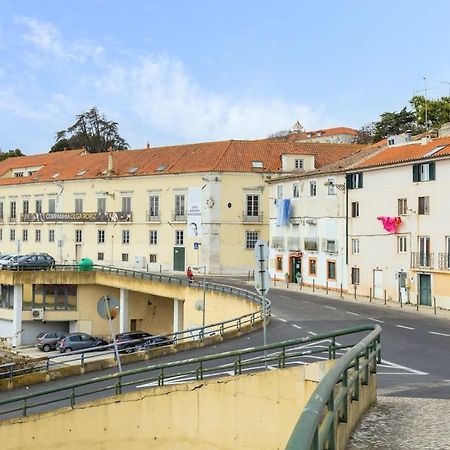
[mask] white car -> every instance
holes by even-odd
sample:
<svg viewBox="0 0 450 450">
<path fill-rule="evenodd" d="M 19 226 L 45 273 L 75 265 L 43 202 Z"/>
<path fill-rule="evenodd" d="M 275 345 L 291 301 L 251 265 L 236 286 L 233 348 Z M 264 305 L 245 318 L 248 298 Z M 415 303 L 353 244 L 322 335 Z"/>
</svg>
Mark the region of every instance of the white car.
<svg viewBox="0 0 450 450">
<path fill-rule="evenodd" d="M 0 269 L 6 269 L 7 266 L 10 261 L 13 261 L 18 259 L 22 255 L 15 254 L 12 254 L 8 255 L 3 256 L 5 257 L 0 258 Z"/>
</svg>

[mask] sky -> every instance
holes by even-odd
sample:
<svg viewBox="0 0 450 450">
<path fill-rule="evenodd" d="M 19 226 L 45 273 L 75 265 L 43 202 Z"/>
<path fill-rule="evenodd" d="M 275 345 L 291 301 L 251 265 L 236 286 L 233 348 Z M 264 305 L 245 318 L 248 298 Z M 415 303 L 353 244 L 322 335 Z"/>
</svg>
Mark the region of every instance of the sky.
<svg viewBox="0 0 450 450">
<path fill-rule="evenodd" d="M 433 98 L 448 95 L 450 84 L 450 32 L 450 1 L 438 0 L 427 2 L 415 0 L 340 0 L 189 0 L 79 0 L 75 2 L 55 0 L 0 0 L 0 150 L 20 149 L 26 154 L 47 153 L 55 141 L 55 133 L 73 124 L 77 116 L 95 106 L 110 120 L 118 122 L 120 135 L 134 148 L 169 145 L 231 139 L 258 139 L 291 127 L 297 119 L 309 131 L 341 125 L 356 128 L 378 119 L 384 111 L 399 111 L 417 93 Z"/>
</svg>

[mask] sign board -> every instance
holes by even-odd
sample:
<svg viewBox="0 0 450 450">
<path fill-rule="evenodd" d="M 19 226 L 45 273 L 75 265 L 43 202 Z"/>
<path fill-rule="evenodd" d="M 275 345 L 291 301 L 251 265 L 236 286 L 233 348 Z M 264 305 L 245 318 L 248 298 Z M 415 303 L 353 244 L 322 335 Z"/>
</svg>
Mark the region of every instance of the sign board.
<svg viewBox="0 0 450 450">
<path fill-rule="evenodd" d="M 194 242 L 194 250 L 198 250 L 201 244 L 202 243 L 196 242 Z"/>
<path fill-rule="evenodd" d="M 188 189 L 188 208 L 187 212 L 188 232 L 189 237 L 198 237 L 202 235 L 202 189 L 198 187 L 192 187 Z"/>
<path fill-rule="evenodd" d="M 100 316 L 104 319 L 110 319 L 108 318 L 115 319 L 118 315 L 119 305 L 117 300 L 109 295 L 105 295 L 98 300 L 97 305 L 97 311 Z"/>
<path fill-rule="evenodd" d="M 262 240 L 258 240 L 255 244 L 255 248 L 254 250 L 256 262 L 255 277 L 255 287 L 258 292 L 262 295 L 266 295 L 270 287 L 270 274 L 268 268 L 269 253 L 269 249 L 267 241 Z"/>
</svg>

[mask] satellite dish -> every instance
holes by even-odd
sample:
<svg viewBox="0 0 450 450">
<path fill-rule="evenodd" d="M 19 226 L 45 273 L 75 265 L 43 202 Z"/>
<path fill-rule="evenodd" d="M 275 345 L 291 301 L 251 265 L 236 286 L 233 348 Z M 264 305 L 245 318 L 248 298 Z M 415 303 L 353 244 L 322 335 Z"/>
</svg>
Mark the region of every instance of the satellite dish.
<svg viewBox="0 0 450 450">
<path fill-rule="evenodd" d="M 104 319 L 109 319 L 109 318 L 113 319 L 117 317 L 119 313 L 119 304 L 117 300 L 111 296 L 105 295 L 100 298 L 97 303 L 97 311 L 100 316 Z"/>
<path fill-rule="evenodd" d="M 197 301 L 196 301 L 195 305 L 195 309 L 198 311 L 203 311 L 203 300 L 199 300 Z"/>
</svg>

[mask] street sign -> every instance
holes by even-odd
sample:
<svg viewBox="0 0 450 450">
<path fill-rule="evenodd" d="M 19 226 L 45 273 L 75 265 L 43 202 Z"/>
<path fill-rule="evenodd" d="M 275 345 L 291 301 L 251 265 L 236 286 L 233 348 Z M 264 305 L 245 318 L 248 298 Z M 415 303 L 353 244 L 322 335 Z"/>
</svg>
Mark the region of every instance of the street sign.
<svg viewBox="0 0 450 450">
<path fill-rule="evenodd" d="M 270 288 L 270 274 L 268 269 L 269 249 L 267 241 L 262 240 L 258 240 L 255 245 L 255 257 L 256 261 L 255 278 L 255 288 L 261 295 L 265 296 Z"/>
<path fill-rule="evenodd" d="M 198 242 L 194 242 L 194 250 L 198 250 L 200 245 L 202 244 Z"/>
</svg>

